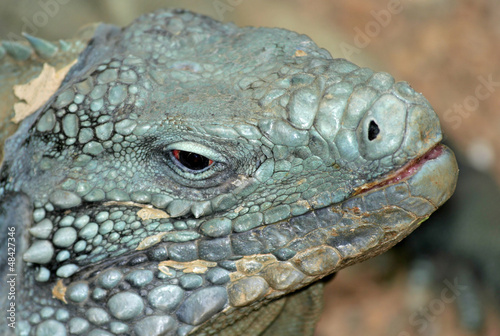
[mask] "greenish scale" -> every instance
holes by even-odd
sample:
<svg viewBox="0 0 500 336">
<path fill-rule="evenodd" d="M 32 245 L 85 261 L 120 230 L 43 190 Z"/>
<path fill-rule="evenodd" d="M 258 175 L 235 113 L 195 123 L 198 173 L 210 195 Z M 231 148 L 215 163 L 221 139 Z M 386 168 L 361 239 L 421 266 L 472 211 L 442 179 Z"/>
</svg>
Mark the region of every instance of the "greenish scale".
<svg viewBox="0 0 500 336">
<path fill-rule="evenodd" d="M 109 103 L 113 105 L 117 105 L 123 102 L 125 99 L 127 95 L 127 87 L 124 85 L 116 85 L 110 89 L 108 99 Z"/>
<path fill-rule="evenodd" d="M 89 143 L 87 142 L 91 141 L 94 136 L 94 133 L 92 129 L 88 128 L 82 128 L 79 133 L 78 138 L 79 143 L 84 144 Z"/>
<path fill-rule="evenodd" d="M 71 255 L 70 254 L 68 250 L 62 250 L 57 253 L 56 259 L 58 262 L 62 262 L 69 259 Z"/>
<path fill-rule="evenodd" d="M 97 232 L 98 232 L 99 226 L 95 223 L 88 223 L 80 230 L 78 235 L 82 238 L 87 239 L 91 239 L 96 236 Z"/>
<path fill-rule="evenodd" d="M 106 69 L 106 70 L 99 75 L 98 74 L 97 81 L 100 84 L 106 84 L 111 82 L 115 82 L 117 79 L 118 73 L 116 69 Z"/>
</svg>

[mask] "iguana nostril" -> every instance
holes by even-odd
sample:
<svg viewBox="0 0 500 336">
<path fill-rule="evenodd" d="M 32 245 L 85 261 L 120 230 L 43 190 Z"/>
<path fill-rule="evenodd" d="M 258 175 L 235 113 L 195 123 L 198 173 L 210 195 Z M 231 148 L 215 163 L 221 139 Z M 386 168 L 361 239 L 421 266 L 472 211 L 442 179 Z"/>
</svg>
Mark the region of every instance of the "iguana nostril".
<svg viewBox="0 0 500 336">
<path fill-rule="evenodd" d="M 376 122 L 372 120 L 369 124 L 368 135 L 369 142 L 370 141 L 372 141 L 377 138 L 377 137 L 380 132 L 380 130 Z"/>
</svg>

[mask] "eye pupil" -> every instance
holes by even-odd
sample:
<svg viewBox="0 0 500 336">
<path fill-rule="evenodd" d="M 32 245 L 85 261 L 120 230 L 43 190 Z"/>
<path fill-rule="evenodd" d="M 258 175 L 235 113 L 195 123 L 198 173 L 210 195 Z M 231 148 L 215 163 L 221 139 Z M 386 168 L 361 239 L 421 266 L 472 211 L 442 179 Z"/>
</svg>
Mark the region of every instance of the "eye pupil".
<svg viewBox="0 0 500 336">
<path fill-rule="evenodd" d="M 377 124 L 372 120 L 371 120 L 369 124 L 368 135 L 369 142 L 370 141 L 372 141 L 377 138 L 377 137 L 380 132 L 380 130 Z"/>
<path fill-rule="evenodd" d="M 178 150 L 172 150 L 172 154 L 177 161 L 180 165 L 191 170 L 197 171 L 202 170 L 208 167 L 213 164 L 213 160 L 201 155 L 196 153 Z"/>
</svg>

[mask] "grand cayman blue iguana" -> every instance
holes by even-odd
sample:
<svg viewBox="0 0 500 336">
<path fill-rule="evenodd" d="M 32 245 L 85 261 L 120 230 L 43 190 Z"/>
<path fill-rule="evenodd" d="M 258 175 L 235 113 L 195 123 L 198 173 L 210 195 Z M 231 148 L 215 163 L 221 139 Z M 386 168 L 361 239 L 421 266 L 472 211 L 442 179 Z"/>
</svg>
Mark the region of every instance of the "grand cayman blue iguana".
<svg viewBox="0 0 500 336">
<path fill-rule="evenodd" d="M 24 83 L 38 74 L 44 62 L 59 68 L 78 57 L 57 92 L 37 111 L 23 120 L 15 134 L 6 141 L 0 175 L 1 266 L 3 311 L 2 330 L 7 334 L 46 336 L 79 335 L 311 335 L 321 308 L 322 277 L 383 252 L 405 237 L 452 195 L 458 172 L 452 151 L 439 143 L 442 137 L 438 119 L 427 100 L 403 82 L 396 83 L 390 75 L 359 67 L 343 59 L 335 59 L 305 36 L 281 29 L 241 28 L 186 11 L 159 11 L 141 17 L 127 28 L 98 25 L 89 40 L 53 44 L 28 36 L 29 43 L 5 43 L 0 48 L 1 90 L 4 113 L 10 113 L 14 99 L 11 85 Z M 9 242 L 15 242 L 15 259 L 6 258 Z M 16 286 L 4 286 L 15 273 Z M 15 300 L 10 300 L 7 291 L 15 289 Z M 15 315 L 7 311 L 15 302 Z M 10 130 L 3 126 L 2 136 Z"/>
</svg>

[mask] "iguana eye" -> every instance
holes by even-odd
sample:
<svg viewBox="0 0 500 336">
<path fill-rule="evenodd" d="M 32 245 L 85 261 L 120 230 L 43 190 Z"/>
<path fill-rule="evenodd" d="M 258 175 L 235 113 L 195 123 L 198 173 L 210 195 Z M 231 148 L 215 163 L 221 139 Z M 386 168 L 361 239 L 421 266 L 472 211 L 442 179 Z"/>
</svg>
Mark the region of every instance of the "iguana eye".
<svg viewBox="0 0 500 336">
<path fill-rule="evenodd" d="M 205 180 L 211 178 L 227 168 L 227 159 L 216 150 L 212 148 L 202 144 L 189 141 L 182 141 L 180 142 L 172 143 L 165 148 L 164 153 L 165 162 L 170 167 L 172 171 L 176 173 L 175 175 L 188 180 Z"/>
<path fill-rule="evenodd" d="M 174 149 L 170 152 L 173 158 L 172 159 L 176 164 L 182 168 L 197 172 L 203 171 L 213 165 L 214 161 L 200 154 L 192 152 Z"/>
</svg>

